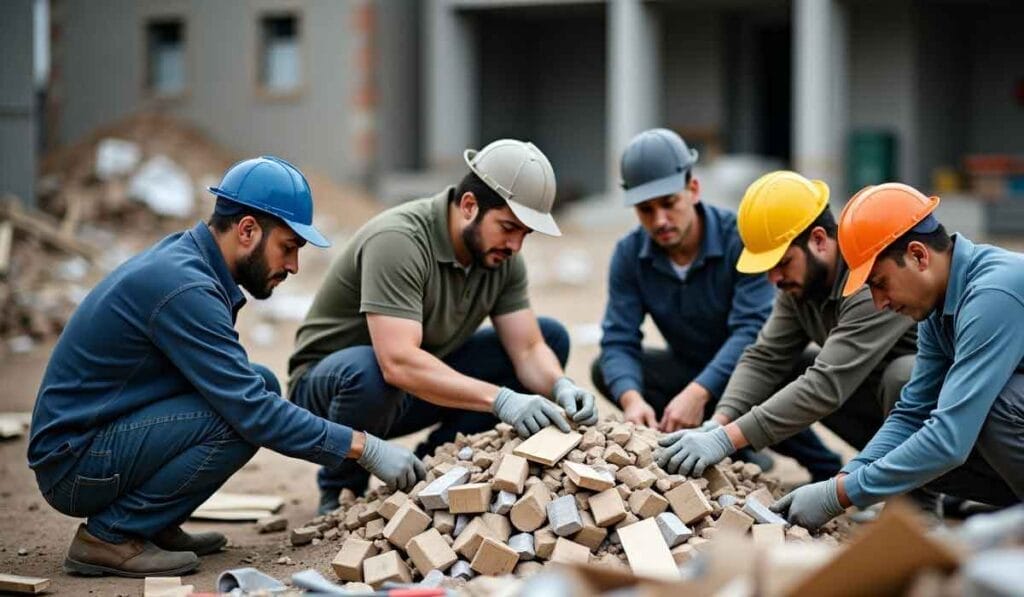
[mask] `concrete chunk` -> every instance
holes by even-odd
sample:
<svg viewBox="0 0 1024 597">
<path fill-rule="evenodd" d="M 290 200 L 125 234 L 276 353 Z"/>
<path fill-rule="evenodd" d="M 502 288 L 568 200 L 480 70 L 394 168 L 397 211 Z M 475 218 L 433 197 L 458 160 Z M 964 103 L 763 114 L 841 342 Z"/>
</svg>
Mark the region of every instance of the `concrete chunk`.
<svg viewBox="0 0 1024 597">
<path fill-rule="evenodd" d="M 753 518 L 756 523 L 761 524 L 777 524 L 785 526 L 788 525 L 788 521 L 774 512 L 767 506 L 756 499 L 750 499 L 749 495 L 743 507 L 742 512 Z"/>
<path fill-rule="evenodd" d="M 693 532 L 680 520 L 678 516 L 670 512 L 663 512 L 655 517 L 656 522 L 661 533 L 667 545 L 671 548 L 683 543 L 693 536 Z"/>
<path fill-rule="evenodd" d="M 445 509 L 449 507 L 448 491 L 451 487 L 468 483 L 471 473 L 467 468 L 460 466 L 455 466 L 445 474 L 430 483 L 419 492 L 418 499 L 426 510 Z"/>
<path fill-rule="evenodd" d="M 453 564 L 450 571 L 452 578 L 461 578 L 467 581 L 477 575 L 472 569 L 470 563 L 464 560 L 459 560 Z"/>
<path fill-rule="evenodd" d="M 458 451 L 457 456 L 459 460 L 464 461 L 468 461 L 472 460 L 473 456 L 473 449 L 469 446 L 465 446 Z"/>
<path fill-rule="evenodd" d="M 517 552 L 520 561 L 526 561 L 533 560 L 536 556 L 534 540 L 533 534 L 524 532 L 511 536 L 508 541 L 508 546 Z"/>
<path fill-rule="evenodd" d="M 567 537 L 577 532 L 583 528 L 582 520 L 574 498 L 570 495 L 566 495 L 552 501 L 547 504 L 547 517 L 553 532 L 560 537 Z"/>
<path fill-rule="evenodd" d="M 502 490 L 496 495 L 490 510 L 493 513 L 501 515 L 507 515 L 511 510 L 518 498 L 514 493 Z"/>
</svg>

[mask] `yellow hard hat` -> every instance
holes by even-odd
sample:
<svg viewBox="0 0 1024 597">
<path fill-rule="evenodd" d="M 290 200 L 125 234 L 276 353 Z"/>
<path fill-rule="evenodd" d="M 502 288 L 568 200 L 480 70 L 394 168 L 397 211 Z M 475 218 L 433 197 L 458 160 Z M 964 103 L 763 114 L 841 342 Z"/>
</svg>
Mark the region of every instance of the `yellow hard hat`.
<svg viewBox="0 0 1024 597">
<path fill-rule="evenodd" d="M 768 271 L 778 263 L 794 238 L 806 229 L 827 207 L 829 198 L 829 188 L 825 182 L 818 180 L 810 180 L 792 171 L 776 171 L 761 176 L 747 188 L 738 210 L 738 230 L 744 246 L 736 266 L 737 270 L 743 273 L 762 273 Z"/>
</svg>

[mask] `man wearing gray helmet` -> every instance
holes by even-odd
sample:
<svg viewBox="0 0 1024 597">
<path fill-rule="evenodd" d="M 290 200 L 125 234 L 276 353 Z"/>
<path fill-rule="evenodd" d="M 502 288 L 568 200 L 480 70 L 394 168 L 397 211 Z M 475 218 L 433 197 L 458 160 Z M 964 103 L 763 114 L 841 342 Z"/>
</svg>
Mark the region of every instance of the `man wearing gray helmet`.
<svg viewBox="0 0 1024 597">
<path fill-rule="evenodd" d="M 289 362 L 291 400 L 317 414 L 389 439 L 409 434 L 441 422 L 416 451 L 421 455 L 454 438 L 457 432 L 473 433 L 494 427 L 495 417 L 513 426 L 522 437 L 553 424 L 568 432 L 568 419 L 590 425 L 597 419 L 594 397 L 563 375 L 569 347 L 568 333 L 558 321 L 535 317 L 528 300 L 525 265 L 519 253 L 526 236 L 534 230 L 553 237 L 561 234 L 550 213 L 555 197 L 555 174 L 545 155 L 531 143 L 505 139 L 464 155 L 469 171 L 459 185 L 384 212 L 363 226 L 335 259 L 297 336 L 297 347 Z M 322 513 L 337 508 L 340 489 L 363 491 L 369 478 L 363 469 L 344 463 L 319 471 Z M 477 330 L 489 316 L 494 327 Z"/>
<path fill-rule="evenodd" d="M 699 154 L 673 131 L 659 128 L 642 132 L 629 143 L 620 162 L 626 205 L 634 208 L 641 224 L 618 242 L 609 270 L 609 296 L 602 327 L 601 354 L 591 367 L 594 386 L 623 409 L 627 420 L 668 432 L 697 427 L 710 416 L 743 350 L 753 342 L 770 312 L 775 291 L 765 276 L 740 274 L 734 267 L 743 246 L 736 228 L 735 213 L 700 201 L 700 183 L 691 171 Z M 841 461 L 809 430 L 779 446 L 779 451 L 800 461 L 815 478 L 825 478 L 838 470 Z M 668 345 L 667 350 L 643 347 L 641 326 L 649 314 Z"/>
</svg>

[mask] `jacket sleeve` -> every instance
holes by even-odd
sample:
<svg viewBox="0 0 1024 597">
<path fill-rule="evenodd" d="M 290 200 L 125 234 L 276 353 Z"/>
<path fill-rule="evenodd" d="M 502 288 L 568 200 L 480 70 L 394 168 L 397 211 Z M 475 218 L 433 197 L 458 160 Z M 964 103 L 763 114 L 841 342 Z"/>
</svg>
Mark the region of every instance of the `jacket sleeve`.
<svg viewBox="0 0 1024 597">
<path fill-rule="evenodd" d="M 618 403 L 622 394 L 629 390 L 643 391 L 643 379 L 641 359 L 643 334 L 641 328 L 646 313 L 641 294 L 637 275 L 635 258 L 631 256 L 625 239 L 618 244 L 612 258 L 609 274 L 608 300 L 602 326 L 603 330 L 599 363 L 602 374 L 614 401 Z"/>
<path fill-rule="evenodd" d="M 736 283 L 727 323 L 730 335 L 704 369 L 697 376 L 694 381 L 710 391 L 715 398 L 720 397 L 733 372 L 742 353 L 755 339 L 770 313 L 775 290 L 764 275 L 746 275 L 740 274 Z"/>
<path fill-rule="evenodd" d="M 980 289 L 967 298 L 957 313 L 954 325 L 955 357 L 943 380 L 941 369 L 933 370 L 931 366 L 940 362 L 926 357 L 922 360 L 886 422 L 868 446 L 877 459 L 859 468 L 847 477 L 845 487 L 852 503 L 862 507 L 921 486 L 964 463 L 970 455 L 992 406 L 1024 358 L 1024 303 L 1001 288 Z M 930 393 L 937 379 L 942 380 L 937 402 Z"/>
<path fill-rule="evenodd" d="M 869 292 L 862 290 L 841 303 L 837 324 L 829 334 L 813 364 L 801 375 L 762 404 L 751 409 L 750 413 L 738 420 L 737 424 L 754 449 L 759 449 L 776 443 L 791 436 L 838 409 L 867 378 L 904 334 L 916 324 L 909 318 L 887 311 L 880 311 L 875 308 Z"/>
<path fill-rule="evenodd" d="M 352 432 L 350 428 L 323 419 L 267 390 L 263 378 L 250 367 L 247 355 L 240 343 L 224 300 L 215 288 L 204 283 L 185 286 L 160 305 L 150 317 L 148 328 L 151 339 L 216 411 L 249 443 L 271 449 L 285 455 L 328 466 L 338 465 L 345 459 L 350 449 Z"/>
</svg>

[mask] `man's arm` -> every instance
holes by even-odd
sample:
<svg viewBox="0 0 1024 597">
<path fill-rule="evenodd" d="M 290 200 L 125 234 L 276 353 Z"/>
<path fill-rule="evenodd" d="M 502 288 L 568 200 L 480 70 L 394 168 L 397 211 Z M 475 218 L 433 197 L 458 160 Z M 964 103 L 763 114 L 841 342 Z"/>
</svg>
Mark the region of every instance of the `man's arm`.
<svg viewBox="0 0 1024 597">
<path fill-rule="evenodd" d="M 745 349 L 728 383 L 716 408 L 714 420 L 724 425 L 746 413 L 755 405 L 767 399 L 771 390 L 777 387 L 784 381 L 810 340 L 798 320 L 792 298 L 780 294 L 776 299 L 770 316 L 758 335 L 756 341 Z"/>
<path fill-rule="evenodd" d="M 945 377 L 937 402 L 928 419 L 899 445 L 873 462 L 845 477 L 845 490 L 852 503 L 862 507 L 883 499 L 921 486 L 965 462 L 975 444 L 993 403 L 1024 358 L 1024 302 L 1002 289 L 988 288 L 974 291 L 957 313 L 955 335 L 956 354 L 953 363 Z M 925 405 L 904 404 L 904 399 L 913 397 L 903 394 L 894 411 L 911 410 Z"/>
<path fill-rule="evenodd" d="M 637 278 L 635 258 L 630 252 L 625 239 L 618 243 L 610 265 L 608 284 L 608 299 L 602 325 L 603 330 L 600 347 L 599 367 L 614 402 L 619 402 L 627 392 L 642 397 L 643 379 L 641 362 L 643 337 L 641 326 L 646 315 Z"/>
<path fill-rule="evenodd" d="M 564 373 L 555 354 L 545 342 L 535 315 L 531 309 L 523 309 L 491 318 L 500 341 L 513 364 L 516 376 L 527 389 L 537 394 L 551 397 L 553 385 Z"/>
<path fill-rule="evenodd" d="M 283 454 L 328 466 L 336 466 L 347 457 L 358 458 L 359 454 L 352 454 L 353 433 L 350 428 L 323 419 L 267 390 L 263 378 L 249 366 L 249 360 L 241 344 L 223 299 L 211 285 L 199 284 L 184 287 L 166 301 L 152 315 L 148 323 L 148 332 L 152 341 L 220 415 L 249 443 L 269 448 Z"/>
<path fill-rule="evenodd" d="M 422 325 L 418 321 L 368 312 L 366 318 L 373 348 L 384 378 L 387 383 L 437 405 L 490 413 L 499 388 L 492 384 L 463 375 L 421 348 L 422 336 Z"/>
<path fill-rule="evenodd" d="M 876 311 L 869 293 L 863 290 L 843 303 L 836 326 L 830 333 L 813 364 L 798 378 L 781 389 L 766 401 L 735 421 L 735 428 L 726 430 L 736 446 L 737 430 L 751 446 L 758 449 L 774 444 L 791 436 L 838 409 L 860 386 L 891 349 L 915 323 L 910 319 L 889 311 Z"/>
</svg>

